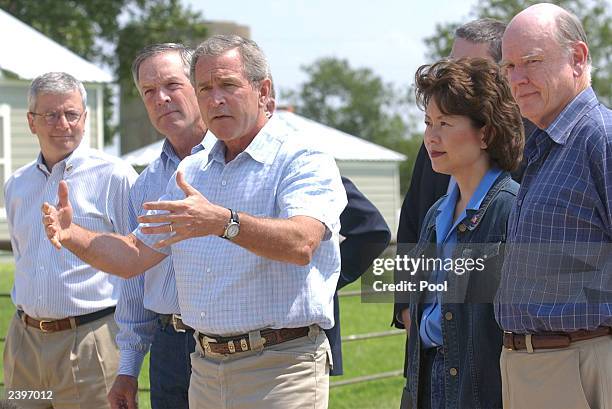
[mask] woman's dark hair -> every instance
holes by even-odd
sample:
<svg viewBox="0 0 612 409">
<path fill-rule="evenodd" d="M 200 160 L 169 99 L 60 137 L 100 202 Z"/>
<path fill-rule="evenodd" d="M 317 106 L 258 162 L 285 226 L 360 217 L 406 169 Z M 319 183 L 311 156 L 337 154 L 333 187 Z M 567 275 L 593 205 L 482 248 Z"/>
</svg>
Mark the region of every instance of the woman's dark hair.
<svg viewBox="0 0 612 409">
<path fill-rule="evenodd" d="M 480 58 L 463 58 L 455 60 L 445 59 L 433 64 L 420 66 L 415 75 L 416 101 L 420 109 L 425 110 L 432 98 L 442 113 L 446 115 L 468 116 L 475 128 L 485 127 L 486 150 L 492 162 L 503 170 L 511 171 L 516 169 L 521 162 L 524 143 L 524 130 L 519 108 L 512 96 L 508 83 L 495 62 Z"/>
</svg>

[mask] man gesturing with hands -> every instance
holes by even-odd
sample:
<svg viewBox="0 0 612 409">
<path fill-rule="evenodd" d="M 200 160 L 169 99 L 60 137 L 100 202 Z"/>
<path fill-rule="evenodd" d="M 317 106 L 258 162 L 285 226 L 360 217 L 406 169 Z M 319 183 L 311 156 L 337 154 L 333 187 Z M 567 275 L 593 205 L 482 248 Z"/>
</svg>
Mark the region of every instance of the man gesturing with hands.
<svg viewBox="0 0 612 409">
<path fill-rule="evenodd" d="M 346 204 L 346 194 L 333 158 L 309 145 L 308 136 L 266 116 L 266 106 L 270 93 L 270 72 L 263 53 L 254 42 L 235 36 L 214 36 L 202 43 L 195 52 L 191 67 L 191 78 L 204 122 L 219 140 L 207 154 L 196 153 L 183 160 L 160 201 L 143 205 L 152 212 L 139 218 L 141 226 L 128 236 L 90 232 L 72 223 L 67 186 L 60 184 L 58 206 L 44 205 L 44 221 L 48 237 L 57 246 L 64 246 L 81 258 L 107 272 L 125 277 L 138 275 L 172 253 L 181 312 L 184 322 L 195 329 L 198 344 L 192 358 L 192 375 L 189 393 L 190 408 L 218 408 L 229 404 L 253 408 L 289 408 L 310 405 L 320 409 L 327 406 L 330 351 L 323 329 L 333 327 L 333 296 L 340 269 L 339 216 Z M 305 354 L 313 359 L 300 359 Z"/>
</svg>

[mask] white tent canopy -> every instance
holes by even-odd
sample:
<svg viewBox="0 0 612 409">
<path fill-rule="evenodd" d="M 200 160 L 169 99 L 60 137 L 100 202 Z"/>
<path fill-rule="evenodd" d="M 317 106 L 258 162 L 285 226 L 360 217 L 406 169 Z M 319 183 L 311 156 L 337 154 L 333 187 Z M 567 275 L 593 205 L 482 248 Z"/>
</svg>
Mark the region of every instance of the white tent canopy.
<svg viewBox="0 0 612 409">
<path fill-rule="evenodd" d="M 85 60 L 26 24 L 0 9 L 0 37 L 3 41 L 0 50 L 0 69 L 12 72 L 22 79 L 30 80 L 44 73 L 54 71 L 61 71 L 66 72 L 83 82 L 111 82 L 113 79 L 111 75 L 95 65 Z"/>
<path fill-rule="evenodd" d="M 285 126 L 298 130 L 309 137 L 314 145 L 333 156 L 336 160 L 355 161 L 373 161 L 400 162 L 406 159 L 404 155 L 381 146 L 308 119 L 288 111 L 281 110 L 274 112 L 274 117 Z M 162 148 L 163 140 L 161 140 L 126 154 L 121 157 L 134 166 L 146 166 L 160 155 Z"/>
</svg>

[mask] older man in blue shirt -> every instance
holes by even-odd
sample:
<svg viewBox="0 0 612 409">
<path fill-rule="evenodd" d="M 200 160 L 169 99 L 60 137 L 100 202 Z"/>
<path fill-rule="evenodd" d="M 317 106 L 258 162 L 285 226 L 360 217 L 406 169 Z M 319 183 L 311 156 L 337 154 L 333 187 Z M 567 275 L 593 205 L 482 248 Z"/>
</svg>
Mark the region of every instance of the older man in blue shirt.
<svg viewBox="0 0 612 409">
<path fill-rule="evenodd" d="M 612 241 L 612 210 L 609 203 L 612 193 L 612 111 L 599 103 L 590 85 L 590 57 L 586 36 L 579 20 L 564 9 L 550 4 L 539 4 L 528 8 L 513 18 L 504 35 L 502 43 L 503 66 L 522 114 L 539 128 L 527 142 L 525 153 L 528 163 L 514 209 L 510 216 L 508 230 L 509 252 L 505 262 L 496 304 L 496 318 L 506 332 L 501 360 L 504 408 L 536 407 L 541 408 L 604 408 L 612 401 L 612 331 L 612 274 L 606 254 Z"/>
<path fill-rule="evenodd" d="M 7 219 L 15 261 L 15 281 L 11 295 L 17 311 L 9 327 L 4 354 L 4 380 L 8 398 L 19 398 L 19 406 L 25 408 L 69 407 L 74 408 L 108 408 L 106 394 L 116 375 L 118 360 L 118 351 L 115 339 L 117 328 L 113 316 L 119 292 L 119 280 L 83 262 L 66 250 L 56 251 L 45 238 L 45 232 L 40 223 L 40 208 L 44 201 L 56 201 L 58 183 L 66 183 L 78 197 L 73 206 L 74 220 L 84 227 L 104 232 L 126 233 L 130 231 L 126 210 L 129 190 L 137 175 L 133 168 L 121 160 L 89 148 L 82 143 L 87 114 L 87 93 L 81 82 L 67 73 L 53 72 L 44 74 L 33 80 L 29 91 L 27 119 L 30 129 L 38 138 L 41 150 L 36 160 L 15 171 L 5 185 Z"/>
<path fill-rule="evenodd" d="M 141 273 L 172 253 L 183 321 L 197 330 L 198 348 L 192 359 L 192 375 L 189 393 L 190 407 L 218 408 L 228 406 L 259 408 L 327 407 L 330 355 L 330 349 L 323 330 L 333 325 L 333 297 L 340 269 L 339 218 L 347 200 L 334 159 L 309 145 L 309 137 L 268 118 L 266 107 L 270 93 L 270 72 L 263 53 L 254 42 L 235 36 L 213 36 L 198 47 L 190 70 L 203 120 L 219 140 L 207 155 L 196 153 L 183 160 L 175 178 L 169 183 L 165 200 L 145 204 L 146 209 L 163 211 L 139 218 L 142 223 L 162 223 L 158 226 L 141 225 L 130 237 L 95 234 L 72 223 L 67 187 L 61 183 L 58 209 L 46 204 L 44 210 L 48 237 L 57 246 L 65 246 L 79 256 L 112 273 L 125 276 Z"/>
</svg>

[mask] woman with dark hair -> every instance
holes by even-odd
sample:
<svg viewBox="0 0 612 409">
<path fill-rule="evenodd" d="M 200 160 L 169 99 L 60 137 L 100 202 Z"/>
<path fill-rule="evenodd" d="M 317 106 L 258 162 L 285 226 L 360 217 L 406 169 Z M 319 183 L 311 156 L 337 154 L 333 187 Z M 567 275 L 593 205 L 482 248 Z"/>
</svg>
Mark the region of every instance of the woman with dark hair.
<svg viewBox="0 0 612 409">
<path fill-rule="evenodd" d="M 442 262 L 419 271 L 410 279 L 439 285 L 436 290 L 412 293 L 410 303 L 410 322 L 408 380 L 407 387 L 413 408 L 502 408 L 499 360 L 502 343 L 502 332 L 495 321 L 492 303 L 497 286 L 503 257 L 501 245 L 505 240 L 508 216 L 519 186 L 511 179 L 510 172 L 520 164 L 524 142 L 523 126 L 518 107 L 497 65 L 485 59 L 467 58 L 458 60 L 445 60 L 418 68 L 415 79 L 417 103 L 425 112 L 425 131 L 424 142 L 435 171 L 451 175 L 455 183 L 451 183 L 447 194 L 435 203 L 425 217 L 418 244 L 413 254 L 417 258 L 426 255 Z M 466 268 L 467 259 L 472 259 L 472 268 Z"/>
</svg>

